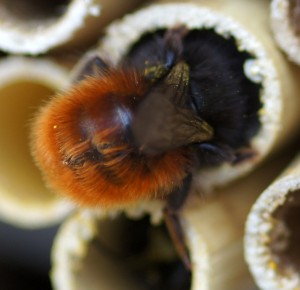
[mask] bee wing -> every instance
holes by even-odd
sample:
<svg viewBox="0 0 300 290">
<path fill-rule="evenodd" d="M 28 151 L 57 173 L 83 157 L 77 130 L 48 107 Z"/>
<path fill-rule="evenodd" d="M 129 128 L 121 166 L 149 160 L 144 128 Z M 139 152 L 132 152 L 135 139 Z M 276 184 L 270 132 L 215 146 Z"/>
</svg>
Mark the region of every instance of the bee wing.
<svg viewBox="0 0 300 290">
<path fill-rule="evenodd" d="M 109 70 L 109 65 L 95 52 L 91 52 L 86 55 L 80 62 L 77 66 L 74 71 L 73 76 L 71 76 L 72 84 L 78 83 L 79 82 L 83 80 L 89 76 L 100 76 L 107 73 Z"/>
<path fill-rule="evenodd" d="M 188 68 L 185 64 L 179 63 L 172 70 L 163 82 L 159 84 L 147 95 L 145 99 L 138 108 L 132 126 L 132 132 L 137 145 L 143 153 L 152 155 L 162 153 L 168 150 L 188 145 L 192 143 L 207 141 L 213 137 L 213 130 L 208 123 L 202 119 L 187 105 L 188 97 L 187 87 L 188 81 Z"/>
</svg>

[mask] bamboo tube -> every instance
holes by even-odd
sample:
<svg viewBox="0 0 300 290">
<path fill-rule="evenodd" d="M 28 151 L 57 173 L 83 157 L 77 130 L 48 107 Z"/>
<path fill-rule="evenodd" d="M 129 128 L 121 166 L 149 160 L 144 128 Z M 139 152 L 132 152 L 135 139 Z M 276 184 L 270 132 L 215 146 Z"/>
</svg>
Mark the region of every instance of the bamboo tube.
<svg viewBox="0 0 300 290">
<path fill-rule="evenodd" d="M 0 49 L 9 53 L 26 54 L 37 54 L 44 53 L 51 49 L 58 47 L 60 49 L 72 46 L 82 46 L 87 44 L 99 37 L 103 26 L 115 18 L 119 17 L 124 13 L 129 11 L 138 5 L 139 0 L 132 0 L 128 1 L 118 0 L 111 1 L 101 0 L 67 0 L 61 1 L 57 0 L 53 1 L 21 0 L 3 0 L 0 4 L 0 15 L 1 19 L 0 30 Z"/>
<path fill-rule="evenodd" d="M 251 272 L 260 288 L 264 290 L 295 290 L 300 289 L 300 257 L 299 253 L 300 237 L 300 230 L 299 226 L 300 216 L 300 157 L 299 155 L 282 174 L 262 193 L 253 206 L 248 217 L 246 226 L 245 245 L 245 253 Z"/>
<path fill-rule="evenodd" d="M 287 55 L 289 59 L 299 65 L 300 63 L 300 23 L 300 2 L 297 0 L 272 0 L 271 3 L 271 23 L 274 36 L 278 44 L 281 48 Z"/>
<path fill-rule="evenodd" d="M 273 150 L 279 147 L 291 137 L 296 129 L 299 116 L 298 110 L 300 98 L 298 98 L 299 86 L 299 70 L 287 61 L 277 48 L 273 39 L 269 32 L 268 18 L 269 2 L 260 0 L 252 1 L 248 0 L 212 1 L 199 0 L 192 3 L 166 3 L 151 6 L 141 10 L 107 27 L 107 34 L 101 42 L 99 48 L 100 55 L 107 56 L 114 64 L 118 64 L 134 44 L 138 42 L 144 34 L 154 32 L 160 29 L 167 29 L 183 23 L 190 30 L 213 29 L 216 33 L 226 38 L 233 37 L 239 50 L 250 54 L 254 57 L 246 62 L 244 68 L 247 77 L 262 86 L 259 97 L 263 106 L 258 113 L 261 126 L 259 131 L 250 141 L 251 147 L 257 153 L 255 157 L 234 166 L 226 164 L 210 170 L 202 170 L 196 178 L 203 189 L 211 189 L 211 187 L 224 184 L 246 173 L 269 154 Z"/>
<path fill-rule="evenodd" d="M 8 57 L 0 61 L 0 130 L 1 134 L 0 151 L 0 215 L 1 219 L 19 226 L 30 227 L 34 227 L 51 224 L 58 221 L 70 211 L 70 205 L 46 189 L 39 173 L 35 166 L 30 154 L 28 133 L 29 129 L 29 124 L 33 116 L 35 109 L 55 91 L 65 86 L 68 78 L 67 69 L 51 60 L 33 59 L 18 57 Z"/>
<path fill-rule="evenodd" d="M 211 290 L 254 290 L 254 283 L 243 259 L 243 244 L 244 222 L 251 206 L 260 193 L 273 179 L 288 161 L 288 157 L 281 157 L 273 160 L 246 177 L 225 188 L 221 189 L 213 195 L 205 197 L 199 197 L 199 193 L 191 196 L 182 213 L 182 223 L 192 262 L 192 270 L 191 285 L 184 287 L 173 288 L 165 286 L 157 286 L 150 289 Z M 127 212 L 127 217 L 132 223 L 124 229 L 121 222 L 126 218 L 118 213 L 83 210 L 69 217 L 62 225 L 56 237 L 52 251 L 52 265 L 51 276 L 54 289 L 58 290 L 109 289 L 125 290 L 134 289 L 144 289 L 130 274 L 130 263 L 125 258 L 121 260 L 111 253 L 112 248 L 115 252 L 120 252 L 127 240 L 131 238 L 132 244 L 138 246 L 140 241 L 144 237 L 137 221 L 144 213 L 139 217 Z M 171 242 L 161 238 L 157 244 L 153 242 L 153 252 L 160 256 L 162 260 L 172 261 L 173 254 Z M 151 217 L 150 227 L 144 231 L 151 232 L 157 228 L 161 220 L 159 206 L 148 212 Z M 149 259 L 145 258 L 140 267 L 139 277 L 148 277 L 145 273 Z M 138 260 L 144 255 L 139 254 L 132 257 L 131 261 Z M 153 241 L 154 234 L 146 239 Z"/>
</svg>

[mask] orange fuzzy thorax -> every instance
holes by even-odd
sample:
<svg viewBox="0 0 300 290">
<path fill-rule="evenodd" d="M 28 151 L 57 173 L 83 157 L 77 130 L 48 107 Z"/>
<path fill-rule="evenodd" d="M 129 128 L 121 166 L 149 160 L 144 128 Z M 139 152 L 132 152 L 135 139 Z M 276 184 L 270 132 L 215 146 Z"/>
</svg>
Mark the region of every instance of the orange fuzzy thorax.
<svg viewBox="0 0 300 290">
<path fill-rule="evenodd" d="M 46 106 L 41 109 L 33 125 L 32 136 L 32 151 L 37 164 L 41 170 L 48 185 L 56 191 L 70 197 L 80 204 L 90 206 L 122 206 L 138 200 L 165 196 L 181 184 L 190 160 L 183 149 L 176 149 L 157 156 L 146 156 L 141 153 L 130 140 L 124 124 L 130 123 L 130 118 L 134 116 L 134 110 L 149 88 L 136 72 L 124 72 L 120 71 L 109 74 L 100 78 L 90 77 L 75 86 L 63 94 L 55 96 Z M 123 120 L 123 115 L 129 119 Z M 120 114 L 117 110 L 123 110 Z"/>
</svg>

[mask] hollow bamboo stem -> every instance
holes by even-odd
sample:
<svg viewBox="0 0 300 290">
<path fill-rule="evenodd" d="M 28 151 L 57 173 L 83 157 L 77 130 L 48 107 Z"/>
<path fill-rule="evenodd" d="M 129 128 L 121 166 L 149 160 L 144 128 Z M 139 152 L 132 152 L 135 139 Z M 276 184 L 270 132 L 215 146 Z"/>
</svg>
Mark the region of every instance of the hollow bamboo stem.
<svg viewBox="0 0 300 290">
<path fill-rule="evenodd" d="M 255 279 L 260 288 L 264 290 L 278 290 L 282 289 L 287 290 L 295 290 L 300 289 L 300 260 L 299 256 L 300 234 L 299 222 L 300 216 L 300 155 L 290 165 L 262 194 L 254 204 L 250 212 L 247 222 L 245 240 L 245 248 L 246 258 Z"/>
<path fill-rule="evenodd" d="M 299 118 L 298 109 L 300 100 L 298 96 L 300 71 L 290 63 L 286 59 L 276 45 L 269 31 L 268 21 L 269 17 L 269 2 L 264 0 L 246 1 L 233 0 L 227 1 L 199 1 L 191 3 L 161 1 L 162 3 L 145 8 L 109 26 L 106 35 L 102 40 L 99 47 L 100 56 L 107 56 L 114 64 L 118 64 L 134 44 L 138 42 L 144 34 L 154 32 L 160 29 L 168 29 L 179 24 L 185 25 L 189 30 L 196 30 L 211 29 L 226 38 L 233 37 L 239 50 L 247 52 L 254 57 L 245 63 L 244 69 L 247 77 L 253 81 L 261 84 L 260 99 L 262 106 L 258 114 L 261 125 L 259 132 L 250 141 L 251 146 L 257 154 L 254 158 L 245 161 L 233 166 L 226 164 L 210 170 L 202 170 L 197 177 L 202 188 L 209 189 L 217 185 L 225 184 L 251 170 L 271 152 L 280 147 L 292 137 L 296 130 Z"/>
<path fill-rule="evenodd" d="M 100 0 L 68 0 L 60 1 L 14 0 L 3 0 L 0 4 L 0 15 L 1 19 L 0 30 L 0 49 L 9 53 L 24 54 L 30 54 L 34 55 L 46 52 L 53 49 L 65 49 L 73 46 L 82 47 L 96 40 L 100 36 L 101 31 L 105 24 L 129 11 L 138 5 L 141 0 L 132 0 L 128 1 L 116 0 L 112 1 Z"/>
<path fill-rule="evenodd" d="M 44 226 L 58 221 L 69 212 L 71 207 L 68 203 L 46 189 L 43 182 L 40 174 L 36 168 L 30 154 L 29 145 L 29 126 L 32 118 L 37 107 L 54 93 L 54 91 L 61 89 L 66 85 L 68 78 L 68 70 L 63 66 L 51 60 L 41 59 L 32 59 L 20 57 L 8 57 L 0 61 L 0 129 L 1 133 L 0 152 L 0 215 L 1 219 L 18 226 L 31 227 Z"/>
</svg>

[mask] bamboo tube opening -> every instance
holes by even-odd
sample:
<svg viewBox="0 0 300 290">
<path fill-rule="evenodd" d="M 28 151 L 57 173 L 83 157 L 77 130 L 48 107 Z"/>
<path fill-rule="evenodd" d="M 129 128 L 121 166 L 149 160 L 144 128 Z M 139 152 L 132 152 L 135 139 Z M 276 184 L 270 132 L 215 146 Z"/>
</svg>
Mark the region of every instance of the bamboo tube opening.
<svg viewBox="0 0 300 290">
<path fill-rule="evenodd" d="M 164 289 L 169 290 L 191 290 L 192 277 L 191 272 L 185 268 L 175 249 L 164 224 L 155 222 L 146 215 L 133 219 L 121 214 L 113 217 L 109 216 L 99 218 L 98 215 L 82 212 L 70 218 L 63 225 L 55 241 L 52 253 L 53 267 L 51 273 L 54 289 L 75 290 L 89 289 L 144 290 Z"/>
<path fill-rule="evenodd" d="M 47 202 L 53 197 L 49 194 L 45 194 L 45 187 L 38 171 L 31 157 L 28 143 L 29 127 L 29 123 L 36 109 L 45 99 L 54 94 L 53 88 L 48 87 L 42 84 L 28 81 L 19 81 L 0 88 L 1 101 L 0 114 L 0 129 L 2 136 L 0 144 L 0 169 L 2 177 L 1 186 L 7 189 L 6 191 L 12 192 L 16 199 L 24 200 L 24 203 L 36 203 L 38 199 L 40 203 Z"/>
<path fill-rule="evenodd" d="M 270 289 L 274 289 L 295 290 L 300 289 L 300 256 L 299 252 L 300 236 L 299 224 L 300 216 L 300 183 L 299 174 L 300 170 L 299 163 L 299 156 L 288 167 L 259 197 L 253 205 L 246 222 L 245 245 L 245 257 L 250 268 L 252 274 L 260 288 L 265 290 Z"/>
<path fill-rule="evenodd" d="M 0 27 L 0 49 L 8 53 L 21 54 L 28 54 L 35 55 L 52 51 L 67 50 L 74 47 L 82 49 L 87 47 L 97 40 L 102 32 L 103 27 L 109 22 L 136 7 L 142 0 L 132 0 L 128 1 L 118 0 L 111 1 L 103 0 L 57 0 L 49 1 L 27 0 L 16 0 L 12 1 L 8 0 L 3 0 L 0 4 L 0 16 L 1 20 Z"/>
<path fill-rule="evenodd" d="M 39 171 L 35 165 L 30 152 L 30 124 L 38 107 L 44 102 L 60 88 L 66 84 L 67 76 L 67 72 L 65 68 L 48 60 L 34 60 L 18 57 L 12 57 L 0 61 L 0 77 L 2 81 L 0 85 L 0 129 L 1 133 L 0 152 L 0 217 L 19 226 L 32 227 L 55 223 L 70 211 L 70 205 L 59 197 L 46 188 L 45 184 Z"/>
<path fill-rule="evenodd" d="M 115 219 L 103 221 L 98 224 L 99 228 L 98 235 L 91 244 L 86 257 L 82 262 L 87 266 L 76 279 L 81 283 L 88 281 L 91 268 L 94 272 L 105 267 L 105 273 L 98 274 L 102 284 L 104 279 L 108 281 L 107 289 L 129 289 L 152 290 L 156 289 L 175 290 L 188 290 L 191 286 L 191 275 L 180 260 L 164 225 L 151 225 L 147 216 L 139 220 L 130 220 L 122 216 Z M 119 277 L 115 280 L 113 277 Z"/>
<path fill-rule="evenodd" d="M 258 133 L 261 127 L 260 116 L 260 110 L 263 106 L 260 98 L 260 94 L 262 89 L 262 82 L 258 80 L 253 80 L 247 73 L 247 66 L 257 58 L 254 55 L 246 51 L 239 50 L 234 37 L 228 35 L 225 37 L 219 34 L 213 29 L 206 29 L 189 29 L 183 40 L 183 52 L 180 60 L 186 62 L 189 67 L 189 89 L 193 95 L 193 103 L 199 116 L 205 120 L 214 128 L 215 134 L 215 141 L 232 147 L 237 149 L 246 147 L 252 149 L 250 142 L 253 137 Z M 164 53 L 161 43 L 166 34 L 166 30 L 160 29 L 143 34 L 129 49 L 128 53 L 123 58 L 125 62 L 142 71 L 146 67 L 145 63 L 155 62 L 159 55 Z M 220 166 L 220 162 L 212 162 L 203 158 L 200 162 L 202 166 L 215 167 Z M 225 101 L 229 97 L 234 104 L 232 95 L 241 100 L 239 104 L 235 103 L 236 110 L 230 111 L 233 104 Z M 240 118 L 239 113 L 244 109 L 244 114 Z M 213 104 L 208 101 L 213 98 Z M 218 97 L 222 95 L 223 99 Z M 227 130 L 223 130 L 224 126 Z"/>
<path fill-rule="evenodd" d="M 196 3 L 170 3 L 158 5 L 154 5 L 130 15 L 108 27 L 106 36 L 102 40 L 98 50 L 101 56 L 108 56 L 114 65 L 118 65 L 128 57 L 132 56 L 131 49 L 135 54 L 137 46 L 142 43 L 144 37 L 145 42 L 149 41 L 149 35 L 169 30 L 179 25 L 187 26 L 189 33 L 209 31 L 229 42 L 233 41 L 238 52 L 242 55 L 249 55 L 244 59 L 243 74 L 256 89 L 258 96 L 254 92 L 253 96 L 256 101 L 256 113 L 257 119 L 241 135 L 248 136 L 241 145 L 248 143 L 245 147 L 253 149 L 254 153 L 253 158 L 247 158 L 234 166 L 227 164 L 204 169 L 199 172 L 198 180 L 204 190 L 210 190 L 215 187 L 228 183 L 252 169 L 272 151 L 279 148 L 289 137 L 295 128 L 293 120 L 297 115 L 292 99 L 297 101 L 297 72 L 289 64 L 275 45 L 266 22 L 269 7 L 265 1 L 204 1 L 203 6 Z M 252 15 L 257 15 L 257 21 L 254 25 L 251 16 L 245 12 L 252 10 Z M 157 56 L 157 50 L 152 49 L 153 56 Z M 284 100 L 287 96 L 291 101 Z M 221 53 L 216 53 L 217 58 Z M 141 58 L 143 57 L 141 48 Z"/>
<path fill-rule="evenodd" d="M 27 26 L 33 25 L 37 20 L 43 20 L 54 21 L 65 13 L 67 7 L 72 0 L 57 0 L 49 1 L 27 0 L 28 1 L 16 0 L 12 1 L 8 0 L 3 0 L 0 5 L 1 16 L 8 21 L 25 21 L 23 24 Z"/>
<path fill-rule="evenodd" d="M 84 1 L 78 0 L 59 0 L 49 1 L 27 0 L 26 1 L 18 0 L 13 1 L 5 0 L 0 2 L 0 15 L 1 19 L 0 28 L 0 49 L 9 53 L 20 54 L 30 54 L 34 55 L 46 52 L 50 49 L 64 44 L 69 45 L 69 42 L 78 38 L 77 43 L 85 40 L 76 34 L 81 29 L 85 29 L 83 23 L 89 25 L 88 19 L 97 19 L 92 11 L 100 8 L 91 0 Z M 98 15 L 98 10 L 94 14 Z M 89 36 L 89 32 L 84 34 Z"/>
<path fill-rule="evenodd" d="M 288 275 L 288 271 L 292 268 L 297 272 L 300 273 L 300 253 L 299 249 L 300 241 L 300 231 L 299 227 L 300 215 L 300 190 L 296 190 L 287 194 L 285 203 L 277 208 L 273 215 L 275 225 L 270 234 L 271 240 L 270 245 L 272 254 L 278 266 L 278 270 L 283 277 Z"/>
</svg>

